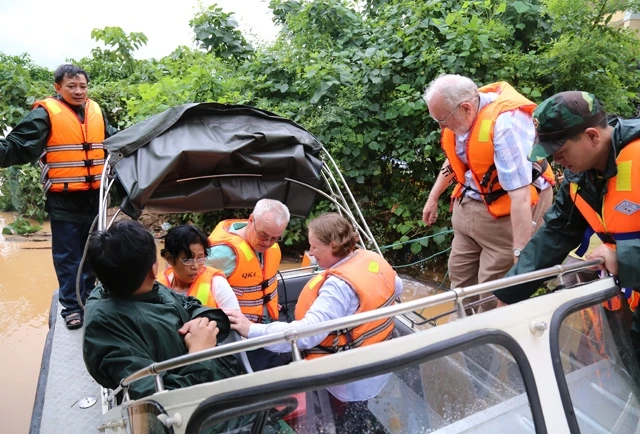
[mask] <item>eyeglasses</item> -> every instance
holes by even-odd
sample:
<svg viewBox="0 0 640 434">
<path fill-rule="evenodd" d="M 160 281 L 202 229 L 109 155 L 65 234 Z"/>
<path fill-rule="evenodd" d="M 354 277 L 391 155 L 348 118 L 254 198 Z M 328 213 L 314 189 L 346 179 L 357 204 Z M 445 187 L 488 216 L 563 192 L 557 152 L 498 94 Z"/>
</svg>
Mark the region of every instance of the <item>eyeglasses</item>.
<svg viewBox="0 0 640 434">
<path fill-rule="evenodd" d="M 207 258 L 206 258 L 202 257 L 204 258 L 193 259 L 195 258 L 185 259 L 182 258 L 180 259 L 183 264 L 187 266 L 191 266 L 197 263 L 199 265 L 204 265 L 206 261 Z"/>
<path fill-rule="evenodd" d="M 254 217 L 253 223 L 256 236 L 260 241 L 265 242 L 271 242 L 276 243 L 282 241 L 282 235 L 281 235 L 277 237 L 273 237 L 267 234 L 266 232 L 258 230 L 255 218 Z"/>
<path fill-rule="evenodd" d="M 450 112 L 448 116 L 445 117 L 445 119 L 441 120 L 438 119 L 432 116 L 431 116 L 436 122 L 442 126 L 444 126 L 448 120 L 457 110 L 461 105 L 461 104 L 465 102 L 464 100 L 463 102 L 461 102 Z"/>
</svg>

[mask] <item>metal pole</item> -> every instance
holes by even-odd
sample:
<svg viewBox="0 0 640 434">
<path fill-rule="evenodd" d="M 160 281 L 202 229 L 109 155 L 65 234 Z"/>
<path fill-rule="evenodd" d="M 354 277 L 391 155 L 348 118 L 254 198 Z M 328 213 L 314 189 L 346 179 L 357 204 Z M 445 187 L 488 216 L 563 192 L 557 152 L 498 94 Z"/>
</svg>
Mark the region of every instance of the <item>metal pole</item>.
<svg viewBox="0 0 640 434">
<path fill-rule="evenodd" d="M 603 264 L 603 258 L 598 258 L 574 264 L 560 265 L 541 270 L 483 283 L 466 288 L 460 288 L 420 299 L 393 305 L 371 311 L 364 312 L 343 318 L 339 318 L 299 329 L 295 327 L 282 332 L 232 343 L 199 352 L 181 356 L 161 362 L 157 362 L 130 375 L 121 381 L 121 387 L 125 387 L 142 378 L 194 363 L 234 354 L 259 348 L 278 343 L 296 341 L 301 337 L 305 337 L 347 328 L 352 328 L 365 323 L 394 316 L 447 302 L 456 302 L 461 301 L 468 297 L 489 292 L 523 283 L 554 277 L 561 273 L 576 271 Z"/>
<path fill-rule="evenodd" d="M 160 374 L 156 374 L 154 377 L 155 380 L 156 392 L 162 392 L 166 390 L 164 384 L 162 377 Z"/>
</svg>

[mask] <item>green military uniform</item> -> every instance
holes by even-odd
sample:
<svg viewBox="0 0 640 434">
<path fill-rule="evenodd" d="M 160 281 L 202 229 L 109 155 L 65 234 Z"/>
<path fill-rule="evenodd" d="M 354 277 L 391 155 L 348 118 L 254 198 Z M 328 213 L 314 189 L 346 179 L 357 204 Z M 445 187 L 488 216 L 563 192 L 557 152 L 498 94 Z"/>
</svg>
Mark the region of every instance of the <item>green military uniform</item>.
<svg viewBox="0 0 640 434">
<path fill-rule="evenodd" d="M 578 173 L 565 170 L 564 180 L 559 189 L 554 203 L 545 216 L 545 225 L 540 228 L 521 252 L 518 262 L 505 276 L 511 276 L 550 267 L 561 263 L 571 251 L 580 245 L 589 226 L 570 196 L 569 183 L 578 183 L 580 196 L 600 215 L 608 181 L 617 174 L 616 157 L 625 146 L 634 140 L 640 138 L 640 119 L 626 120 L 615 118 L 608 123 L 613 127 L 611 149 L 605 171 L 600 173 L 594 170 Z M 640 288 L 640 238 L 616 241 L 618 268 L 618 279 L 621 287 Z M 553 100 L 554 96 L 541 104 L 534 112 L 539 138 L 541 128 L 545 127 L 560 130 L 568 130 L 574 125 L 593 113 L 577 114 L 569 112 L 557 101 Z M 529 298 L 540 287 L 537 281 L 494 292 L 496 296 L 505 303 L 512 303 Z M 535 161 L 551 154 L 538 143 L 533 147 L 530 159 Z M 602 109 L 594 102 L 591 109 L 595 111 Z M 559 95 L 582 92 L 566 92 Z"/>
<path fill-rule="evenodd" d="M 205 317 L 216 322 L 219 329 L 218 342 L 222 341 L 229 335 L 230 325 L 228 318 L 221 310 L 203 307 L 197 299 L 179 294 L 160 284 L 156 283 L 150 292 L 125 298 L 112 297 L 99 285 L 93 291 L 86 303 L 83 355 L 88 372 L 103 387 L 115 389 L 123 378 L 154 363 L 188 354 L 184 339 L 178 332 L 183 324 L 197 317 Z M 181 367 L 162 374 L 164 385 L 169 390 L 220 380 L 242 374 L 244 370 L 232 355 Z M 235 430 L 241 427 L 251 427 L 258 413 L 249 412 L 219 423 L 203 432 L 210 434 Z M 130 384 L 129 394 L 132 399 L 138 399 L 155 393 L 154 377 L 150 376 Z M 282 420 L 268 420 L 263 433 L 294 433 Z"/>
<path fill-rule="evenodd" d="M 6 167 L 30 163 L 38 160 L 45 149 L 51 129 L 51 123 L 48 112 L 42 107 L 38 107 L 25 116 L 6 138 L 0 138 L 0 167 Z M 47 210 L 52 220 L 64 221 L 91 224 L 98 211 L 99 194 L 98 190 L 68 193 L 47 193 Z M 84 122 L 84 106 L 78 106 L 66 105 L 75 112 L 81 122 Z M 110 126 L 103 110 L 103 115 L 105 126 L 105 138 L 116 133 L 116 129 Z M 66 104 L 62 98 L 56 96 L 54 97 Z"/>
<path fill-rule="evenodd" d="M 575 204 L 570 194 L 570 183 L 578 184 L 577 194 L 602 218 L 604 201 L 609 180 L 618 174 L 617 158 L 622 149 L 640 137 L 640 119 L 626 120 L 615 118 L 608 122 L 612 128 L 610 150 L 604 170 L 600 172 L 593 169 L 578 173 L 565 170 L 564 177 L 554 203 L 545 216 L 545 224 L 532 238 L 522 251 L 517 264 L 505 276 L 511 276 L 550 267 L 562 263 L 569 252 L 583 243 L 588 243 L 589 225 Z M 583 92 L 563 92 L 544 101 L 533 113 L 538 137 L 529 158 L 534 161 L 553 155 L 571 138 L 604 120 L 606 114 L 593 95 Z M 640 240 L 637 236 L 624 239 L 608 239 L 604 241 L 615 243 L 618 266 L 618 282 L 621 287 L 640 291 Z M 530 282 L 494 292 L 497 298 L 508 304 L 529 298 L 539 288 L 539 282 Z M 634 311 L 631 335 L 636 357 L 640 362 L 640 307 Z"/>
<path fill-rule="evenodd" d="M 157 283 L 151 292 L 124 298 L 111 297 L 101 286 L 97 286 L 91 294 L 86 303 L 83 355 L 88 372 L 98 383 L 107 388 L 115 389 L 123 378 L 153 363 L 188 354 L 184 339 L 178 332 L 183 324 L 197 317 L 206 317 L 217 322 L 219 330 L 218 343 L 226 338 L 230 329 L 229 320 L 221 310 L 203 307 L 196 298 L 183 296 Z M 244 372 L 234 358 L 226 357 L 190 365 L 167 372 L 162 375 L 166 389 L 174 389 L 227 378 Z M 130 396 L 135 399 L 155 393 L 154 377 L 148 377 L 132 384 L 129 390 Z"/>
</svg>

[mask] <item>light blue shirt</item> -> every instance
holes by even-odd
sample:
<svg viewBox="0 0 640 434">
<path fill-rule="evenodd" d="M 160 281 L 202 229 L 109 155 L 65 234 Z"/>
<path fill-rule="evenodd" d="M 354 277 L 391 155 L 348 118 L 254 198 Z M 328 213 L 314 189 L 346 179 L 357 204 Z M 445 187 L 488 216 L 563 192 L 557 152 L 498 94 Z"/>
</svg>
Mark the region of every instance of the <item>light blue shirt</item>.
<svg viewBox="0 0 640 434">
<path fill-rule="evenodd" d="M 531 115 L 521 110 L 514 110 L 500 114 L 496 120 L 493 133 L 494 153 L 494 162 L 496 166 L 498 179 L 504 191 L 512 191 L 532 183 L 532 163 L 527 159 L 535 139 L 535 128 Z M 466 151 L 470 133 L 462 135 L 456 135 L 456 154 L 462 162 L 468 165 Z M 498 93 L 480 93 L 480 99 L 479 110 L 497 99 Z M 465 174 L 465 185 L 474 189 L 479 190 L 473 178 L 472 172 L 468 170 Z M 539 177 L 533 184 L 541 190 L 547 189 L 550 185 L 543 177 Z M 466 194 L 473 199 L 482 200 L 480 194 L 470 190 Z"/>
<path fill-rule="evenodd" d="M 235 271 L 237 264 L 237 259 L 234 249 L 226 245 L 217 245 L 210 247 L 208 256 L 207 257 L 206 265 L 210 266 L 219 270 L 223 271 L 227 278 Z M 236 233 L 247 225 L 247 223 L 233 223 L 230 228 L 230 233 Z M 261 265 L 263 264 L 263 254 L 254 251 Z"/>
<path fill-rule="evenodd" d="M 207 265 L 217 269 L 223 271 L 227 278 L 234 272 L 237 266 L 237 257 L 233 248 L 226 245 L 218 245 L 210 247 L 206 262 Z M 236 222 L 231 225 L 229 232 L 236 233 L 248 224 Z M 266 306 L 263 306 L 263 322 L 266 323 L 270 322 L 270 318 Z M 255 251 L 253 251 L 262 267 L 263 263 L 263 254 Z"/>
<path fill-rule="evenodd" d="M 303 319 L 291 323 L 275 322 L 268 324 L 251 324 L 248 335 L 249 338 L 257 337 L 289 330 L 292 326 L 298 328 L 312 325 L 355 314 L 360 305 L 358 297 L 349 284 L 335 276 L 330 276 L 319 290 L 318 296 Z M 329 388 L 328 389 L 336 398 L 343 402 L 362 401 L 375 397 L 386 383 L 389 374 L 383 375 Z M 317 347 L 330 333 L 324 333 L 298 339 L 298 347 L 303 350 Z M 270 351 L 283 353 L 292 351 L 289 343 L 282 343 L 265 347 Z M 394 285 L 396 298 L 401 296 L 403 288 L 402 280 L 396 275 Z M 350 256 L 337 263 L 334 267 L 345 260 Z"/>
</svg>

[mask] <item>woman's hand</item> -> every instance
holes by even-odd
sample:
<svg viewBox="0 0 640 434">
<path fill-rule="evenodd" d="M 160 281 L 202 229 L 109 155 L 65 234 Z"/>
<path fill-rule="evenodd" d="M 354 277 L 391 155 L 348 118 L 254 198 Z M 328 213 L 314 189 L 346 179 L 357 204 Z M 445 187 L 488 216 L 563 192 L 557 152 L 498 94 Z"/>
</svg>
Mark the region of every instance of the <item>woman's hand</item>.
<svg viewBox="0 0 640 434">
<path fill-rule="evenodd" d="M 229 318 L 231 327 L 232 330 L 236 330 L 242 337 L 248 337 L 250 327 L 251 323 L 244 315 L 241 311 L 237 310 L 229 309 L 222 309 Z"/>
</svg>

